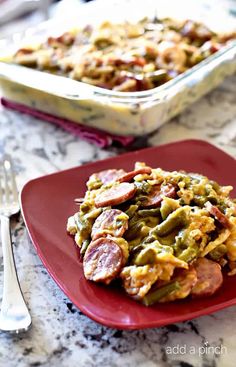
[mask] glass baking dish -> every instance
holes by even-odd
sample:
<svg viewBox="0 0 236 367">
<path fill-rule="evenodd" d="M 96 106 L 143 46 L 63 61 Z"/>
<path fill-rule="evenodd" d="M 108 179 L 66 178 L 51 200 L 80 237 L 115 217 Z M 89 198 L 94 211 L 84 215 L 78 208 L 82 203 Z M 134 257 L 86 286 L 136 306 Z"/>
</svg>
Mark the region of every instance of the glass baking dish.
<svg viewBox="0 0 236 367">
<path fill-rule="evenodd" d="M 225 77 L 232 74 L 236 71 L 236 41 L 232 41 L 222 49 L 174 79 L 156 88 L 142 92 L 118 92 L 105 89 L 80 82 L 64 77 L 43 72 L 10 63 L 11 56 L 18 48 L 31 44 L 36 44 L 44 40 L 50 35 L 58 35 L 76 25 L 96 24 L 108 19 L 115 22 L 124 20 L 135 21 L 147 16 L 152 18 L 156 15 L 161 18 L 166 16 L 177 18 L 198 20 L 218 31 L 228 32 L 236 29 L 236 22 L 227 6 L 222 8 L 214 3 L 214 7 L 206 6 L 203 2 L 159 0 L 133 1 L 117 1 L 97 0 L 96 2 L 88 3 L 78 7 L 78 14 L 73 10 L 73 17 L 62 24 L 61 19 L 48 21 L 22 33 L 14 35 L 10 38 L 0 41 L 0 86 L 4 97 L 11 101 L 25 105 L 32 108 L 88 126 L 97 128 L 113 134 L 128 136 L 141 136 L 151 133 L 190 104 L 220 84 Z M 220 15 L 221 22 L 217 21 Z"/>
</svg>

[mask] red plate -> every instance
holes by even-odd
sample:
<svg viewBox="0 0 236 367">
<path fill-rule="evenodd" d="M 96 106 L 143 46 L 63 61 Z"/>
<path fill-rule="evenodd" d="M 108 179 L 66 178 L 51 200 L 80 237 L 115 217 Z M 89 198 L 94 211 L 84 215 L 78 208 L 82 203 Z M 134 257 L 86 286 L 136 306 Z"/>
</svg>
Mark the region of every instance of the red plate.
<svg viewBox="0 0 236 367">
<path fill-rule="evenodd" d="M 49 273 L 62 290 L 79 309 L 90 318 L 106 326 L 123 329 L 137 329 L 161 326 L 193 318 L 214 312 L 223 308 L 236 304 L 236 296 L 235 277 L 225 276 L 223 287 L 214 296 L 203 299 L 190 299 L 147 307 L 130 299 L 122 290 L 113 286 L 105 286 L 93 283 L 84 279 L 82 266 L 77 249 L 72 238 L 66 232 L 66 224 L 68 216 L 72 215 L 78 209 L 74 203 L 74 198 L 83 196 L 86 189 L 85 183 L 89 175 L 95 172 L 110 168 L 122 168 L 126 170 L 132 170 L 135 161 L 144 161 L 149 165 L 169 170 L 182 170 L 201 173 L 217 181 L 221 184 L 236 186 L 236 162 L 233 158 L 206 142 L 197 140 L 186 140 L 183 141 L 137 151 L 46 176 L 28 182 L 24 187 L 21 194 L 22 209 L 26 225 L 38 254 Z M 236 197 L 236 189 L 232 194 Z"/>
</svg>

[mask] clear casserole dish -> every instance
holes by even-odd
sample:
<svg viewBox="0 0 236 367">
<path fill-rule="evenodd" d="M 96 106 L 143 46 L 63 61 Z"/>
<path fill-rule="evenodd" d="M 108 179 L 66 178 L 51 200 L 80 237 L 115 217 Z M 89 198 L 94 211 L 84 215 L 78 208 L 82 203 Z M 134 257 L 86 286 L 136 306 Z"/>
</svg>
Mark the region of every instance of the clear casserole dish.
<svg viewBox="0 0 236 367">
<path fill-rule="evenodd" d="M 45 40 L 48 36 L 60 34 L 76 25 L 83 26 L 89 23 L 93 25 L 108 19 L 112 22 L 124 21 L 128 13 L 128 21 L 136 21 L 146 16 L 152 19 L 156 14 L 160 18 L 168 17 L 199 20 L 218 32 L 229 32 L 236 29 L 235 20 L 227 8 L 204 6 L 202 2 L 179 1 L 177 5 L 174 1 L 129 1 L 113 1 L 100 0 L 80 6 L 78 14 L 62 24 L 60 20 L 46 22 L 21 34 L 14 35 L 9 39 L 0 41 L 0 84 L 3 96 L 9 100 L 38 110 L 88 126 L 97 128 L 113 134 L 128 136 L 141 136 L 151 133 L 190 104 L 215 87 L 228 75 L 233 74 L 236 70 L 236 41 L 232 41 L 220 50 L 195 66 L 162 85 L 153 89 L 139 92 L 119 92 L 98 87 L 61 76 L 55 75 L 13 64 L 9 61 L 16 50 L 27 45 L 36 44 Z M 221 22 L 217 22 L 220 16 Z"/>
</svg>

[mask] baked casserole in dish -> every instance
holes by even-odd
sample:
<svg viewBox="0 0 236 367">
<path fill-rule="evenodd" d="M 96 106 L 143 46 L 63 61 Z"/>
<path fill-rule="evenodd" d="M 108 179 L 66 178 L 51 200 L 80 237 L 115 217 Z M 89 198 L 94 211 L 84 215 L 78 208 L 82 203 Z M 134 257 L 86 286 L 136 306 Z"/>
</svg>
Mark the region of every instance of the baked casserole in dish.
<svg viewBox="0 0 236 367">
<path fill-rule="evenodd" d="M 83 25 L 81 14 L 76 23 L 64 30 L 53 22 L 44 24 L 33 31 L 29 41 L 22 35 L 21 45 L 12 45 L 11 52 L 1 58 L 0 71 L 0 81 L 4 96 L 9 100 L 76 122 L 101 129 L 114 134 L 136 136 L 151 133 L 163 123 L 178 113 L 189 104 L 216 86 L 228 75 L 232 74 L 236 69 L 236 32 L 232 27 L 222 33 L 213 30 L 203 23 L 189 18 L 179 19 L 156 16 L 159 2 L 150 2 L 147 14 L 140 8 L 136 20 L 101 21 L 97 19 L 97 23 Z M 98 3 L 84 5 L 84 15 L 102 4 Z M 124 6 L 127 10 L 134 5 L 132 1 Z"/>
</svg>

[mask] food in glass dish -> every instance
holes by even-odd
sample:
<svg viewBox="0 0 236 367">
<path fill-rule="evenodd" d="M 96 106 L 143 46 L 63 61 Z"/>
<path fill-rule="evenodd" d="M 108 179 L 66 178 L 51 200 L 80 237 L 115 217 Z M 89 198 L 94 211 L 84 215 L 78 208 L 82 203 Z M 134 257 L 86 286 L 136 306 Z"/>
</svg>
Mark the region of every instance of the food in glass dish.
<svg viewBox="0 0 236 367">
<path fill-rule="evenodd" d="M 189 69 L 222 48 L 231 39 L 236 37 L 235 33 L 225 35 L 217 34 L 212 31 L 203 24 L 190 20 L 181 21 L 167 18 L 160 20 L 156 18 L 152 20 L 145 18 L 135 24 L 128 22 L 114 24 L 107 21 L 96 27 L 88 26 L 80 30 L 76 29 L 66 32 L 57 37 L 50 37 L 43 43 L 34 47 L 27 47 L 19 49 L 14 56 L 12 61 L 19 64 L 69 77 L 79 81 L 107 89 L 124 92 L 142 91 L 152 89 L 161 85 Z"/>
<path fill-rule="evenodd" d="M 213 295 L 222 285 L 223 281 L 222 269 L 230 275 L 236 274 L 236 203 L 228 196 L 233 186 L 222 186 L 200 174 L 181 171 L 168 172 L 160 168 L 152 168 L 141 162 L 136 162 L 133 172 L 126 172 L 122 169 L 111 169 L 92 174 L 89 178 L 85 197 L 76 199 L 80 210 L 68 219 L 67 230 L 73 236 L 83 258 L 83 268 L 86 279 L 108 285 L 115 280 L 120 281 L 127 294 L 148 306 L 158 302 L 167 302 L 190 297 L 204 297 Z"/>
</svg>

